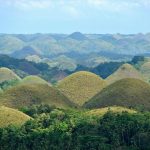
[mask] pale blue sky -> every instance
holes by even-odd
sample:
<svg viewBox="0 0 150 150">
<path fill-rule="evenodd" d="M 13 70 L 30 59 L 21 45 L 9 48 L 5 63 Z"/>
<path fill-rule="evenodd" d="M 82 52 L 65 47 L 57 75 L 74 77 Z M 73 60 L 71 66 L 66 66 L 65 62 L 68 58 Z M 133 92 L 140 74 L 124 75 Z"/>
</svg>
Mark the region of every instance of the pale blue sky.
<svg viewBox="0 0 150 150">
<path fill-rule="evenodd" d="M 0 0 L 0 33 L 70 33 L 78 31 L 85 33 L 126 33 L 124 34 L 133 33 L 138 33 L 142 32 L 143 33 L 150 32 L 150 0 Z"/>
</svg>

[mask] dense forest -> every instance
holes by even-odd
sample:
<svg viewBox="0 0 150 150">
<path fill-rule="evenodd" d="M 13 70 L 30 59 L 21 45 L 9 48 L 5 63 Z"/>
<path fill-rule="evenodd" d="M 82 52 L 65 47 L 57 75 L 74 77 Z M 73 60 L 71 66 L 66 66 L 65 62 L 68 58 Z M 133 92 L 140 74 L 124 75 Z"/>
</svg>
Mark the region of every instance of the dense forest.
<svg viewBox="0 0 150 150">
<path fill-rule="evenodd" d="M 57 150 L 61 149 L 66 150 L 126 150 L 149 150 L 150 146 L 149 144 L 150 136 L 150 112 L 129 113 L 127 112 L 117 113 L 109 111 L 105 114 L 100 116 L 96 116 L 88 115 L 82 110 L 71 110 L 57 109 L 48 105 L 41 105 L 39 106 L 27 107 L 20 109 L 25 113 L 29 115 L 33 118 L 20 127 L 18 126 L 9 126 L 5 128 L 0 128 L 0 149 L 5 150 L 51 150 Z"/>
</svg>

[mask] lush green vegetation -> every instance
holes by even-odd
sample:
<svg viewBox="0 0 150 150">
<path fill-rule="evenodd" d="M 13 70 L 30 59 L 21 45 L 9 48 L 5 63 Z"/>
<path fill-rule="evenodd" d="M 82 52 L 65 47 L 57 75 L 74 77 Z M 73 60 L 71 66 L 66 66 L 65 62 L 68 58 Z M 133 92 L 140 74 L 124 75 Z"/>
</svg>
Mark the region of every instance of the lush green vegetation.
<svg viewBox="0 0 150 150">
<path fill-rule="evenodd" d="M 34 106 L 34 108 L 25 108 L 29 111 L 23 111 L 31 115 L 33 118 L 32 120 L 28 121 L 22 126 L 9 126 L 4 128 L 0 128 L 0 149 L 7 150 L 44 150 L 67 150 L 97 150 L 95 149 L 104 150 L 114 150 L 118 149 L 127 150 L 149 150 L 150 148 L 149 139 L 150 141 L 150 113 L 139 113 L 117 112 L 112 112 L 108 110 L 104 115 L 97 116 L 87 115 L 86 110 L 66 110 L 53 108 L 43 105 L 41 106 Z"/>
<path fill-rule="evenodd" d="M 102 77 L 102 78 L 106 78 L 117 70 L 120 66 L 124 64 L 124 62 L 105 62 L 107 63 L 102 63 L 95 67 L 96 68 L 91 68 L 90 71 Z"/>
<path fill-rule="evenodd" d="M 15 86 L 20 83 L 20 80 L 15 79 L 13 80 L 7 80 L 3 82 L 0 83 L 0 88 L 3 90 L 5 90 L 14 86 Z"/>
</svg>

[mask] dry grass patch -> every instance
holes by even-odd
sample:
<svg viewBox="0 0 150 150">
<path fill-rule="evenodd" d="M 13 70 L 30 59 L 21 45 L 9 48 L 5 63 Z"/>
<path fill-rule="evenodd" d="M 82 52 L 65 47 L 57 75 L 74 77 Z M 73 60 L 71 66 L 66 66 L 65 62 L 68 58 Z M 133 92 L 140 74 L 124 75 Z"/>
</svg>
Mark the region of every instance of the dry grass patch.
<svg viewBox="0 0 150 150">
<path fill-rule="evenodd" d="M 143 75 L 145 77 L 146 81 L 150 82 L 150 62 L 148 62 L 144 63 L 140 68 L 140 71 Z"/>
<path fill-rule="evenodd" d="M 108 112 L 110 111 L 116 113 L 128 112 L 129 113 L 134 113 L 138 112 L 132 109 L 129 109 L 124 107 L 114 106 L 110 107 L 108 107 L 96 109 L 90 110 L 86 112 L 87 115 L 96 116 L 102 116 Z"/>
<path fill-rule="evenodd" d="M 150 85 L 142 80 L 136 79 L 126 78 L 128 79 L 123 79 L 116 82 L 108 86 L 91 99 L 91 100 L 84 104 L 84 107 L 89 108 L 99 108 L 111 106 L 121 106 L 131 108 L 138 108 L 140 107 L 145 109 L 150 110 Z"/>
<path fill-rule="evenodd" d="M 57 86 L 60 91 L 65 95 L 73 102 L 81 106 L 83 104 L 87 101 L 97 93 L 103 89 L 106 86 L 105 81 L 98 76 L 92 73 L 84 71 L 80 71 L 80 72 L 75 73 L 67 77 L 59 82 Z"/>
<path fill-rule="evenodd" d="M 61 107 L 65 108 L 66 107 L 71 107 L 75 105 L 67 99 L 69 98 L 66 97 L 62 94 L 56 89 L 46 84 L 22 84 L 11 88 L 5 91 L 1 94 L 0 95 L 0 104 L 3 105 L 14 108 L 20 108 L 26 106 L 34 105 L 43 104 L 55 105 L 57 107 Z"/>
<path fill-rule="evenodd" d="M 1 69 L 0 67 L 0 83 L 5 82 L 3 81 L 16 80 L 21 80 L 19 76 L 17 76 L 14 72 L 7 68 L 2 67 Z"/>
<path fill-rule="evenodd" d="M 106 81 L 108 85 L 113 83 L 119 80 L 126 78 L 134 78 L 144 80 L 144 76 L 137 70 L 131 65 L 126 63 L 127 64 L 123 64 L 118 70 L 108 77 L 107 76 Z"/>
<path fill-rule="evenodd" d="M 9 125 L 21 125 L 25 123 L 27 121 L 31 119 L 32 118 L 23 113 L 17 110 L 10 108 L 2 106 L 0 108 L 0 128 L 3 127 L 7 127 Z"/>
<path fill-rule="evenodd" d="M 50 83 L 49 83 L 43 79 L 39 77 L 34 75 L 31 75 L 26 77 L 21 81 L 20 85 L 21 84 L 46 84 L 50 85 Z"/>
</svg>

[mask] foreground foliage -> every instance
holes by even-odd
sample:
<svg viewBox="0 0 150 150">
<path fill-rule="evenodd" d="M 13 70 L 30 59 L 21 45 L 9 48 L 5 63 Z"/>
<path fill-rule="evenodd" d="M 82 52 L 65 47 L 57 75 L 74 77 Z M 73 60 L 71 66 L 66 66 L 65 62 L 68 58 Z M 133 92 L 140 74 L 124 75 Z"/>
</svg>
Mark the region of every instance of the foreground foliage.
<svg viewBox="0 0 150 150">
<path fill-rule="evenodd" d="M 28 111 L 25 111 L 29 114 L 32 112 L 34 119 L 27 122 L 21 127 L 10 126 L 6 128 L 0 128 L 0 149 L 7 150 L 51 150 L 88 150 L 111 150 L 115 149 L 128 150 L 149 150 L 150 148 L 149 139 L 150 141 L 150 113 L 133 113 L 131 114 L 126 112 L 120 113 L 116 113 L 109 111 L 103 116 L 95 116 L 87 115 L 86 111 L 82 110 L 66 110 L 51 108 L 47 106 L 39 106 L 34 109 L 28 108 Z M 38 108 L 41 111 L 37 111 Z"/>
</svg>

